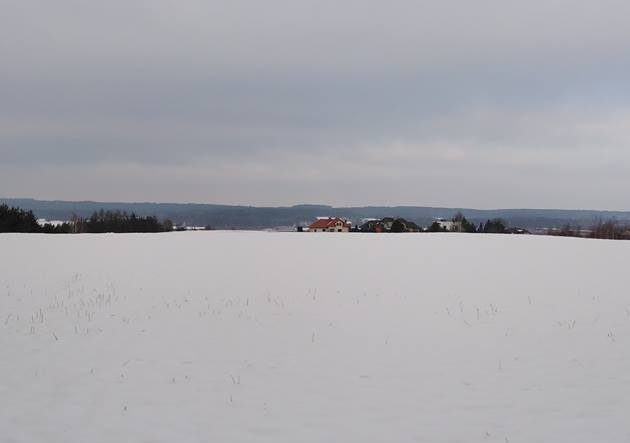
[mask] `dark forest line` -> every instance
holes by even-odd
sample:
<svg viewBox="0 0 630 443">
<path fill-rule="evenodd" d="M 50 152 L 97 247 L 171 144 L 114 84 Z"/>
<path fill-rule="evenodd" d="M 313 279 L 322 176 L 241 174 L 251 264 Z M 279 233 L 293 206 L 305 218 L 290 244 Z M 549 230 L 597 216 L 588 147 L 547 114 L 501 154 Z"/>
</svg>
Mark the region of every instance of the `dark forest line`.
<svg viewBox="0 0 630 443">
<path fill-rule="evenodd" d="M 44 222 L 40 223 L 36 215 L 31 210 L 27 210 L 17 207 L 10 207 L 5 204 L 0 204 L 0 232 L 35 233 L 61 234 L 82 233 L 104 233 L 109 232 L 124 233 L 147 232 L 167 232 L 173 230 L 173 224 L 169 220 L 159 221 L 155 216 L 139 216 L 134 213 L 129 214 L 125 212 L 106 210 L 96 211 L 86 218 L 73 215 L 70 221 L 59 223 Z"/>
</svg>

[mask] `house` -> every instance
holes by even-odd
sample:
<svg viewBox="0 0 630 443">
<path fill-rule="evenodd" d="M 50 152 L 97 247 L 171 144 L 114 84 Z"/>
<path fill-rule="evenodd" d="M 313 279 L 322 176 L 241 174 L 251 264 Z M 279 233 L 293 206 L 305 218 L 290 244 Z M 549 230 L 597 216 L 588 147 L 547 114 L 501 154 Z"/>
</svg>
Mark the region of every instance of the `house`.
<svg viewBox="0 0 630 443">
<path fill-rule="evenodd" d="M 351 227 L 351 223 L 341 218 L 333 217 L 326 217 L 324 218 L 319 218 L 308 227 L 308 232 L 349 232 Z"/>
<path fill-rule="evenodd" d="M 455 231 L 462 226 L 460 221 L 459 226 L 457 226 L 455 221 L 451 220 L 446 220 L 442 218 L 438 218 L 433 221 L 438 224 L 440 228 L 444 229 L 446 231 Z"/>
<path fill-rule="evenodd" d="M 413 222 L 400 218 L 386 217 L 380 220 L 376 219 L 368 219 L 358 228 L 362 232 L 374 232 L 378 233 L 383 232 L 420 232 L 421 230 L 419 226 Z"/>
</svg>

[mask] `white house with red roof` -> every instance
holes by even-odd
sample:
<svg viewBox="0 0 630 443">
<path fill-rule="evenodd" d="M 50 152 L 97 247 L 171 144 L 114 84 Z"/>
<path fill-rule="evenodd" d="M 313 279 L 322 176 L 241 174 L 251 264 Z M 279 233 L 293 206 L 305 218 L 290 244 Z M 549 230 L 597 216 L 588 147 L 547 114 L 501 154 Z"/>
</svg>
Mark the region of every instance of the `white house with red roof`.
<svg viewBox="0 0 630 443">
<path fill-rule="evenodd" d="M 308 232 L 349 232 L 351 227 L 351 223 L 341 218 L 333 217 L 326 217 L 324 218 L 319 218 L 308 227 Z"/>
</svg>

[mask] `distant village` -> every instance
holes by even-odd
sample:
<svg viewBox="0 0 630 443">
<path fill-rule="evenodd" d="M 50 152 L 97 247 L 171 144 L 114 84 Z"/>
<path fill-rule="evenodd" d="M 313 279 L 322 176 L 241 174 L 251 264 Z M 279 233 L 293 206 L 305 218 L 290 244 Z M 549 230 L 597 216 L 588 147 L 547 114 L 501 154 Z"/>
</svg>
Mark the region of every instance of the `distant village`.
<svg viewBox="0 0 630 443">
<path fill-rule="evenodd" d="M 502 219 L 492 219 L 477 225 L 468 221 L 462 213 L 457 213 L 450 219 L 438 218 L 434 219 L 431 225 L 422 227 L 411 221 L 401 218 L 387 217 L 380 219 L 363 219 L 360 224 L 353 226 L 351 221 L 343 218 L 327 216 L 318 218 L 309 225 L 296 227 L 298 232 L 333 232 L 342 233 L 353 232 L 376 233 L 401 233 L 442 232 L 492 233 L 531 234 L 527 229 L 508 227 Z"/>
<path fill-rule="evenodd" d="M 630 224 L 619 222 L 615 219 L 597 220 L 587 228 L 576 225 L 566 224 L 559 228 L 549 228 L 531 231 L 523 228 L 511 227 L 501 218 L 493 218 L 480 223 L 469 221 L 461 212 L 457 212 L 451 219 L 436 218 L 427 226 L 420 226 L 414 222 L 400 217 L 387 217 L 380 219 L 366 218 L 354 225 L 350 219 L 334 216 L 320 216 L 310 223 L 266 229 L 272 231 L 291 231 L 321 233 L 413 233 L 436 232 L 506 234 L 532 234 L 568 237 L 593 238 L 617 240 L 630 240 Z M 184 223 L 176 225 L 167 219 L 160 220 L 155 216 L 139 216 L 133 213 L 100 209 L 88 217 L 73 216 L 71 220 L 63 221 L 51 221 L 39 218 L 31 211 L 9 206 L 3 203 L 0 207 L 0 232 L 13 232 L 55 234 L 156 232 L 214 230 L 214 226 L 189 226 Z"/>
</svg>

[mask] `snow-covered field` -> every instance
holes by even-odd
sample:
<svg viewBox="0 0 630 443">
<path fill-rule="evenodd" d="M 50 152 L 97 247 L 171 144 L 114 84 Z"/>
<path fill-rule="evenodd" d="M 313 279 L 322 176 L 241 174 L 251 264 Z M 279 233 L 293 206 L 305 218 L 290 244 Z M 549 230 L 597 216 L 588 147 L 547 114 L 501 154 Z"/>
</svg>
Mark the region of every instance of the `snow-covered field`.
<svg viewBox="0 0 630 443">
<path fill-rule="evenodd" d="M 0 442 L 10 442 L 428 442 L 630 442 L 630 243 L 545 237 L 442 234 L 377 235 L 238 232 L 185 232 L 164 234 L 100 235 L 0 235 Z"/>
</svg>

